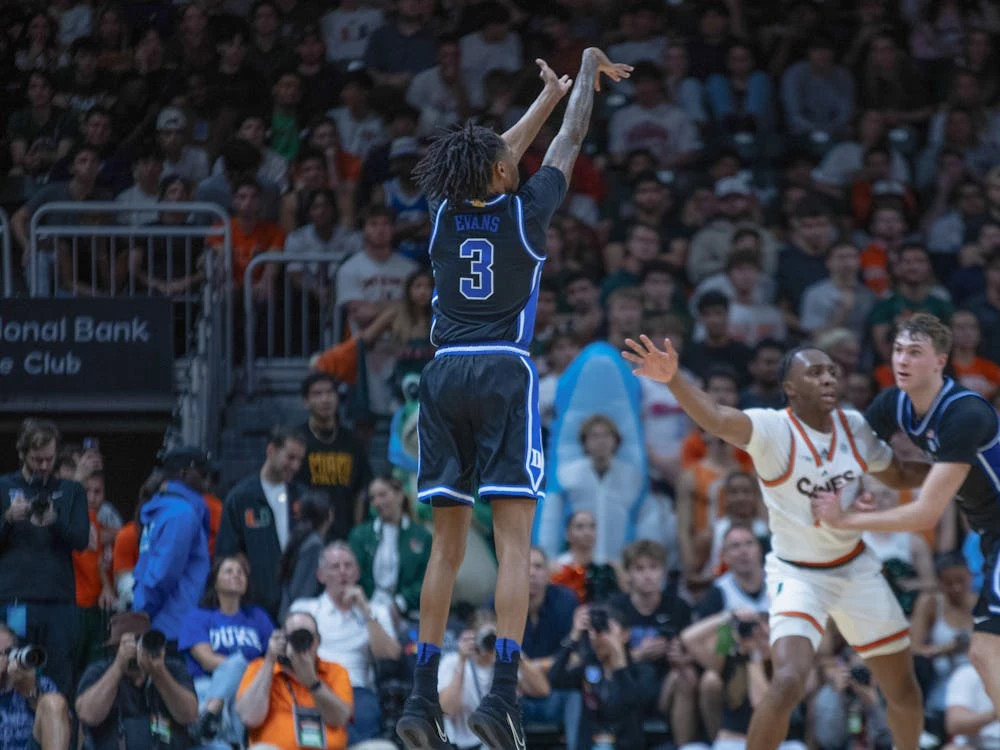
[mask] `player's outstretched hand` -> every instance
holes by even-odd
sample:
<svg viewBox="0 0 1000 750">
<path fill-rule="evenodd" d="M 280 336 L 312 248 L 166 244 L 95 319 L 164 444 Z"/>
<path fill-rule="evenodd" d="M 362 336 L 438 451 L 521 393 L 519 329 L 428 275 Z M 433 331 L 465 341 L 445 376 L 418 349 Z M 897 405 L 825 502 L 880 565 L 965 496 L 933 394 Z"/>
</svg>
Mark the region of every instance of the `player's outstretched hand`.
<svg viewBox="0 0 1000 750">
<path fill-rule="evenodd" d="M 642 375 L 654 380 L 668 384 L 676 374 L 679 366 L 678 356 L 669 339 L 664 339 L 664 349 L 660 350 L 647 335 L 640 335 L 640 343 L 628 338 L 624 341 L 630 350 L 622 350 L 622 356 L 627 360 L 639 366 L 633 371 L 637 375 Z"/>
<path fill-rule="evenodd" d="M 812 511 L 815 519 L 833 528 L 838 528 L 840 523 L 844 516 L 844 512 L 841 503 L 839 493 L 825 492 L 817 492 L 813 497 L 811 501 Z"/>
<path fill-rule="evenodd" d="M 633 67 L 626 64 L 613 62 L 609 59 L 604 51 L 596 47 L 590 47 L 584 52 L 595 57 L 598 61 L 598 68 L 594 83 L 595 91 L 601 91 L 600 83 L 602 74 L 605 75 L 613 81 L 617 82 L 629 77 Z"/>
<path fill-rule="evenodd" d="M 549 89 L 556 92 L 562 97 L 571 90 L 573 83 L 573 79 L 566 75 L 559 77 L 554 72 L 543 59 L 539 58 L 535 60 L 540 69 L 539 77 L 543 82 L 544 86 Z"/>
</svg>

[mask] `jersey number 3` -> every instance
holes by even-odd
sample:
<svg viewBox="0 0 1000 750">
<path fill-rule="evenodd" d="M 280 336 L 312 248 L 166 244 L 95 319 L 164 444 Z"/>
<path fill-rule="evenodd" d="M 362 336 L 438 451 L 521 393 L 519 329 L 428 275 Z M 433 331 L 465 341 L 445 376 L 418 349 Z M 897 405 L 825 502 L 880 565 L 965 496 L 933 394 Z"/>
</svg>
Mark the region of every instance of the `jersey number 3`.
<svg viewBox="0 0 1000 750">
<path fill-rule="evenodd" d="M 460 277 L 460 293 L 469 300 L 480 301 L 489 299 L 494 291 L 493 265 L 494 253 L 494 245 L 486 239 L 478 238 L 470 238 L 462 242 L 459 249 L 460 258 L 470 261 L 469 274 Z"/>
</svg>

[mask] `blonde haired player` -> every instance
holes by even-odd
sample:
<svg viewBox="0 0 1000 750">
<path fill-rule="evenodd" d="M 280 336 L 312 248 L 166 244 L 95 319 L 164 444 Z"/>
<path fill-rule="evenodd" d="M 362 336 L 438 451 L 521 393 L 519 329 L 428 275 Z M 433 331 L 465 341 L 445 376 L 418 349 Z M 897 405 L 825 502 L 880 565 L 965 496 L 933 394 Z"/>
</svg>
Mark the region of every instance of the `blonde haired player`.
<svg viewBox="0 0 1000 750">
<path fill-rule="evenodd" d="M 836 364 L 820 349 L 805 347 L 788 352 L 782 364 L 781 381 L 789 405 L 788 409 L 735 409 L 721 405 L 678 373 L 678 358 L 668 338 L 662 351 L 645 335 L 637 342 L 628 338 L 623 356 L 637 366 L 635 373 L 667 384 L 684 410 L 701 428 L 748 452 L 753 459 L 769 514 L 773 548 L 766 561 L 767 586 L 771 598 L 770 627 L 774 673 L 767 694 L 755 708 L 747 736 L 748 750 L 773 750 L 787 737 L 790 715 L 802 698 L 828 618 L 833 618 L 843 637 L 866 661 L 888 701 L 887 716 L 897 750 L 916 750 L 923 725 L 922 697 L 914 675 L 907 620 L 882 574 L 879 560 L 866 551 L 859 532 L 844 532 L 815 524 L 811 504 L 818 492 L 843 490 L 868 472 L 890 486 L 916 486 L 926 472 L 926 465 L 901 464 L 857 412 L 838 409 Z"/>
</svg>

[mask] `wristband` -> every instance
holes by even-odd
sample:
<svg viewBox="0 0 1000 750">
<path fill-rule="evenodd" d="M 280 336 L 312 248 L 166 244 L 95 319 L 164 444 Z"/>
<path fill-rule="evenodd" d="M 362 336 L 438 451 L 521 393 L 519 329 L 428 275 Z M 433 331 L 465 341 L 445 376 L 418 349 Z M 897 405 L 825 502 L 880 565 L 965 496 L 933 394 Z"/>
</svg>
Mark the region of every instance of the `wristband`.
<svg viewBox="0 0 1000 750">
<path fill-rule="evenodd" d="M 322 682 L 318 678 L 315 682 L 308 687 L 309 693 L 313 693 L 322 687 Z"/>
</svg>

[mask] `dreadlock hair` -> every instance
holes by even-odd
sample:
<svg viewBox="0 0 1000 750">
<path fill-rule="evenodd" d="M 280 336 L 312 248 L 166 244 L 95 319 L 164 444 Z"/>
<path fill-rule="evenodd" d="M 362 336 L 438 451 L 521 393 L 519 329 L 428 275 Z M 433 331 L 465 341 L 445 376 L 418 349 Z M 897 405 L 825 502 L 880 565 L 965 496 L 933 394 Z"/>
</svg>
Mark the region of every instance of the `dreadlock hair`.
<svg viewBox="0 0 1000 750">
<path fill-rule="evenodd" d="M 414 169 L 413 175 L 422 192 L 431 200 L 484 200 L 488 197 L 493 167 L 507 147 L 501 137 L 491 129 L 468 122 L 467 123 L 441 135 L 432 142 L 423 158 Z"/>
</svg>

